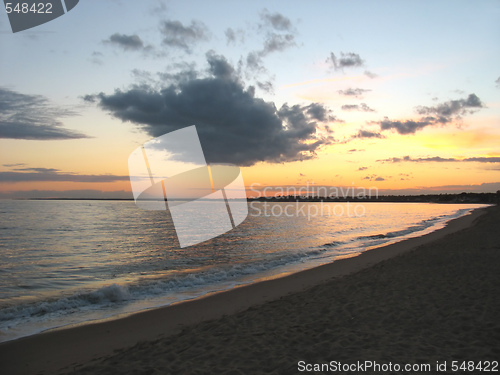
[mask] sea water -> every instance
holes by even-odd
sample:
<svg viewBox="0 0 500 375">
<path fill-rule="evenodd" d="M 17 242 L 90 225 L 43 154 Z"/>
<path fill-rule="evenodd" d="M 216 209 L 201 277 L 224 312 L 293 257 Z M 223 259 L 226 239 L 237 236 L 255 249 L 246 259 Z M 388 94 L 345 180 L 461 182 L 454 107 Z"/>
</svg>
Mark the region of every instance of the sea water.
<svg viewBox="0 0 500 375">
<path fill-rule="evenodd" d="M 340 256 L 356 254 L 367 249 L 422 235 L 440 228 L 447 222 L 485 205 L 471 204 L 380 203 L 250 202 L 248 219 L 232 231 L 195 246 L 180 248 L 169 212 L 140 210 L 131 201 L 44 201 L 0 200 L 0 342 L 34 334 L 49 329 L 116 317 L 201 296 L 207 293 L 224 290 L 331 262 Z"/>
</svg>

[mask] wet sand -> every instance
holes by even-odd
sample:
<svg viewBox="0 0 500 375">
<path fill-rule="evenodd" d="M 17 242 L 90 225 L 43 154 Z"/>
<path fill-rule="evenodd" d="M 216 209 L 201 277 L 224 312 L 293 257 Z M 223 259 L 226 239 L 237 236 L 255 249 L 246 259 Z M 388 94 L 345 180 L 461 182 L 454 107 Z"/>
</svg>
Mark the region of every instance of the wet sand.
<svg viewBox="0 0 500 375">
<path fill-rule="evenodd" d="M 378 364 L 431 364 L 434 371 L 437 362 L 447 361 L 447 372 L 451 374 L 451 361 L 494 361 L 500 357 L 500 208 L 490 207 L 453 221 L 445 228 L 427 235 L 365 252 L 360 255 L 282 278 L 263 282 L 111 321 L 54 331 L 0 344 L 0 373 L 5 374 L 255 374 L 263 373 L 282 374 L 304 373 L 298 370 L 336 361 L 347 365 L 370 359 Z"/>
</svg>

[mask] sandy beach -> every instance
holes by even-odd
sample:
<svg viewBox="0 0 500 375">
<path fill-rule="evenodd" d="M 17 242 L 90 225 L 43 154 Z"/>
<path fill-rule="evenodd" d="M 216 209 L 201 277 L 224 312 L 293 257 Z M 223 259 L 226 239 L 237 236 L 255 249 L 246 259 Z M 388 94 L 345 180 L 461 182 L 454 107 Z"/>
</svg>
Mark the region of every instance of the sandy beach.
<svg viewBox="0 0 500 375">
<path fill-rule="evenodd" d="M 152 310 L 115 320 L 49 332 L 0 344 L 0 373 L 5 374 L 265 374 L 289 374 L 306 372 L 310 369 L 333 370 L 331 366 L 369 361 L 374 365 L 430 365 L 433 372 L 452 373 L 452 360 L 458 366 L 464 361 L 494 361 L 500 359 L 500 272 L 500 209 L 495 205 L 453 221 L 445 228 L 427 235 L 365 252 L 360 255 L 278 279 L 265 281 L 163 308 Z M 387 366 L 377 373 L 392 373 Z M 350 373 L 371 373 L 372 368 Z M 425 371 L 404 372 L 400 373 L 420 373 Z"/>
</svg>

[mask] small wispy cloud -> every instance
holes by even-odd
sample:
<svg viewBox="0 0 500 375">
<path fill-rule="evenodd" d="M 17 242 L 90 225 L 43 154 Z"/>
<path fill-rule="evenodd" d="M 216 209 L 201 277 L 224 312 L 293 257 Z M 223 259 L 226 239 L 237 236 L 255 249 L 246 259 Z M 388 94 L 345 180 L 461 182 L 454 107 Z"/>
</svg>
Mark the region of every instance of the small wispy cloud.
<svg viewBox="0 0 500 375">
<path fill-rule="evenodd" d="M 386 181 L 386 178 L 385 178 L 381 176 L 375 175 L 377 174 L 371 174 L 373 175 L 368 175 L 363 178 L 363 180 L 375 181 L 377 182 Z"/>
<path fill-rule="evenodd" d="M 352 96 L 357 98 L 361 97 L 364 93 L 371 91 L 370 89 L 354 88 L 349 88 L 345 90 L 340 90 L 336 91 L 341 95 L 346 96 Z"/>
<path fill-rule="evenodd" d="M 375 112 L 375 110 L 371 108 L 365 103 L 362 103 L 358 105 L 356 104 L 350 104 L 342 105 L 341 108 L 342 110 L 347 111 L 356 111 L 371 112 Z"/>
<path fill-rule="evenodd" d="M 109 175 L 90 175 L 71 173 L 66 173 L 54 168 L 16 168 L 10 171 L 0 172 L 0 183 L 34 182 L 50 181 L 51 182 L 74 182 L 97 183 L 103 183 L 129 180 L 129 176 Z"/>
<path fill-rule="evenodd" d="M 326 60 L 334 70 L 342 70 L 346 68 L 350 68 L 363 67 L 364 65 L 364 60 L 359 56 L 361 55 L 351 52 L 340 52 L 340 56 L 336 56 L 332 51 L 329 56 Z"/>
<path fill-rule="evenodd" d="M 394 157 L 386 159 L 376 160 L 379 162 L 388 162 L 392 163 L 411 162 L 419 163 L 434 162 L 468 162 L 491 163 L 500 163 L 500 157 L 477 157 L 461 158 L 463 159 L 457 158 L 443 158 L 438 156 L 428 157 L 424 157 L 414 158 L 410 156 L 406 156 L 402 157 Z"/>
<path fill-rule="evenodd" d="M 130 35 L 115 33 L 105 40 L 103 40 L 103 43 L 120 47 L 122 49 L 125 51 L 141 51 L 148 50 L 152 48 L 151 46 L 146 46 L 140 37 L 136 34 Z"/>
<path fill-rule="evenodd" d="M 373 132 L 368 130 L 362 129 L 360 129 L 357 134 L 356 134 L 351 138 L 377 138 L 381 139 L 386 138 L 385 136 L 377 132 Z"/>
</svg>

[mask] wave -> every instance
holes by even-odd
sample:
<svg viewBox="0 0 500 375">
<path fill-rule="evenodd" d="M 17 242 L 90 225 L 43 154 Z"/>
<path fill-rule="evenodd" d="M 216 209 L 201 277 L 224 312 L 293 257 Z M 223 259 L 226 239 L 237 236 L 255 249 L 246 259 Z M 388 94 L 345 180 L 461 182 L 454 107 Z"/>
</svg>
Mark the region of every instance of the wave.
<svg viewBox="0 0 500 375">
<path fill-rule="evenodd" d="M 326 243 L 321 246 L 330 247 L 337 247 L 345 244 L 347 242 L 339 241 L 331 241 L 333 242 Z"/>
<path fill-rule="evenodd" d="M 101 306 L 123 301 L 130 299 L 130 294 L 127 286 L 115 284 L 111 284 L 94 291 L 86 292 L 80 292 L 68 297 L 61 298 L 53 300 L 46 300 L 31 304 L 19 305 L 5 308 L 0 311 L 0 322 L 4 322 L 16 319 L 23 319 L 31 317 L 41 317 L 45 315 L 57 313 L 68 313 L 77 309 L 87 306 L 97 305 Z"/>
<path fill-rule="evenodd" d="M 229 266 L 208 269 L 191 273 L 180 272 L 176 275 L 152 281 L 144 281 L 133 284 L 113 284 L 104 286 L 96 290 L 82 290 L 70 296 L 7 307 L 0 310 L 0 328 L 9 329 L 24 322 L 36 320 L 40 321 L 58 318 L 80 312 L 93 311 L 116 307 L 121 304 L 152 298 L 165 297 L 184 292 L 196 290 L 200 291 L 199 295 L 203 294 L 202 290 L 208 288 L 210 291 L 224 289 L 223 285 L 229 283 L 233 286 L 242 283 L 242 278 L 258 274 L 291 264 L 305 262 L 312 257 L 318 256 L 326 250 L 320 249 L 308 249 L 295 253 L 267 259 L 256 262 L 236 264 Z"/>
<path fill-rule="evenodd" d="M 431 227 L 435 225 L 440 222 L 448 221 L 461 216 L 470 211 L 470 209 L 459 209 L 456 213 L 449 215 L 442 215 L 427 219 L 421 221 L 415 225 L 407 227 L 403 229 L 382 234 L 377 234 L 357 237 L 357 240 L 370 240 L 387 239 L 391 239 L 406 236 L 416 232 L 422 231 Z"/>
</svg>

